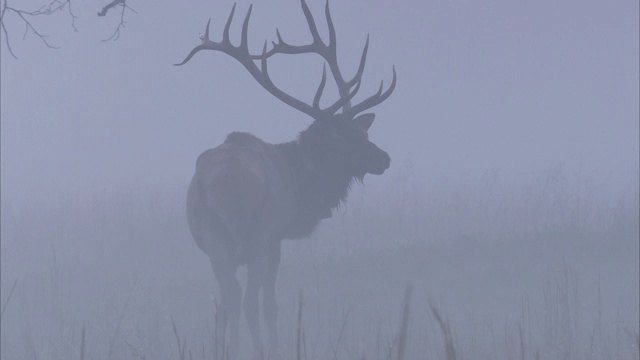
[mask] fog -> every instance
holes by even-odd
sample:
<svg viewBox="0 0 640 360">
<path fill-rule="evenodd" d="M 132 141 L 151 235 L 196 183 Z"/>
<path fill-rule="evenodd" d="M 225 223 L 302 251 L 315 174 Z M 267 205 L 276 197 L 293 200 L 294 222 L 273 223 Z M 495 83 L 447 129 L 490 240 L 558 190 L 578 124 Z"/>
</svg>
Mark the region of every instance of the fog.
<svg viewBox="0 0 640 360">
<path fill-rule="evenodd" d="M 389 85 L 394 65 L 399 79 L 391 97 L 373 109 L 376 115 L 369 138 L 392 156 L 391 168 L 380 176 L 367 176 L 308 240 L 285 241 L 277 286 L 283 358 L 296 358 L 299 295 L 303 298 L 304 359 L 397 358 L 402 347 L 406 358 L 451 359 L 451 348 L 458 358 L 637 359 L 639 355 L 639 79 L 639 3 L 579 1 L 521 3 L 498 1 L 355 1 L 330 3 L 337 34 L 339 62 L 347 77 L 356 71 L 367 34 L 371 41 L 358 101 L 376 92 L 381 81 Z M 76 33 L 66 12 L 34 18 L 33 23 L 57 49 L 50 49 L 35 36 L 13 12 L 4 13 L 1 49 L 1 253 L 2 359 L 59 359 L 82 358 L 105 359 L 181 359 L 179 346 L 196 358 L 213 358 L 212 331 L 218 289 L 207 259 L 190 237 L 184 213 L 186 192 L 198 154 L 221 143 L 231 131 L 247 131 L 273 144 L 293 139 L 312 122 L 309 117 L 282 103 L 258 85 L 233 58 L 218 52 L 201 52 L 183 67 L 175 67 L 197 44 L 210 17 L 212 39 L 219 41 L 232 1 L 127 2 L 138 14 L 128 11 L 118 41 L 105 41 L 119 25 L 119 8 L 100 18 L 95 15 L 105 2 L 73 3 Z M 301 44 L 311 39 L 298 0 L 255 2 L 249 32 L 250 49 L 259 53 L 264 40 L 276 40 L 276 27 L 288 43 Z M 282 55 L 270 62 L 270 74 L 278 86 L 310 103 L 322 74 L 319 57 Z M 241 20 L 250 2 L 240 0 L 231 32 L 232 41 L 239 41 Z M 325 39 L 324 1 L 308 1 Z M 242 356 L 250 358 L 250 341 L 243 316 L 241 323 Z M 406 333 L 401 335 L 403 307 L 409 314 Z M 19 6 L 31 11 L 43 4 L 30 0 Z M 403 303 L 406 285 L 413 287 L 408 307 Z M 329 88 L 323 98 L 328 105 L 337 90 Z"/>
</svg>

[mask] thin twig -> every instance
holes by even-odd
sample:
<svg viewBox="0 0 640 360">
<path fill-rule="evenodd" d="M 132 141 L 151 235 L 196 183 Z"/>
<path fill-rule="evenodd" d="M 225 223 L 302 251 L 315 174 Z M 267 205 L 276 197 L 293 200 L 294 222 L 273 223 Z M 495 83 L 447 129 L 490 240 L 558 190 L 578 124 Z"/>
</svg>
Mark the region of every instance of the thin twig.
<svg viewBox="0 0 640 360">
<path fill-rule="evenodd" d="M 107 12 L 111 9 L 118 5 L 123 4 L 124 6 L 125 0 L 113 0 L 113 1 L 109 3 L 102 8 L 102 10 L 97 13 L 97 16 L 101 17 L 106 16 Z"/>
<path fill-rule="evenodd" d="M 1 16 L 0 14 L 0 22 L 3 32 L 5 36 L 5 42 L 8 50 L 12 57 L 17 60 L 18 58 L 13 51 L 10 45 L 10 42 L 7 30 L 6 29 L 4 21 L 2 21 L 2 15 L 4 15 L 4 8 Z"/>
<path fill-rule="evenodd" d="M 114 345 L 120 330 L 121 324 L 130 300 L 132 292 L 133 292 L 133 285 L 131 285 L 121 314 L 118 320 L 113 338 L 111 340 L 108 353 L 107 359 L 110 359 L 113 351 Z"/>
<path fill-rule="evenodd" d="M 346 325 L 350 312 L 351 308 L 350 307 L 347 311 L 347 312 L 343 321 L 339 335 L 336 346 L 333 350 L 334 355 L 334 359 L 337 360 L 337 351 L 339 351 L 339 349 L 341 341 Z"/>
<path fill-rule="evenodd" d="M 401 323 L 400 331 L 398 337 L 399 341 L 398 350 L 398 360 L 402 360 L 404 359 L 406 343 L 407 342 L 408 326 L 410 307 L 410 300 L 413 288 L 412 285 L 407 285 L 405 292 L 404 304 Z"/>
<path fill-rule="evenodd" d="M 54 0 L 34 11 L 28 11 L 12 7 L 8 5 L 8 0 L 5 0 L 0 16 L 1 28 L 5 35 L 5 40 L 10 54 L 16 59 L 18 59 L 11 47 L 9 33 L 5 23 L 7 13 L 12 13 L 21 19 L 25 27 L 25 32 L 23 36 L 23 40 L 28 35 L 29 31 L 33 32 L 47 47 L 54 49 L 58 49 L 59 47 L 53 45 L 46 40 L 47 36 L 38 31 L 32 22 L 31 18 L 38 16 L 44 16 L 51 15 L 63 11 L 66 7 L 71 18 L 71 25 L 74 31 L 78 31 L 75 23 L 77 16 L 73 13 L 71 5 L 71 0 Z"/>
<path fill-rule="evenodd" d="M 302 328 L 302 320 L 303 298 L 303 293 L 301 289 L 299 297 L 298 325 L 297 330 L 296 353 L 296 360 L 301 360 L 302 358 L 301 348 Z"/>
<path fill-rule="evenodd" d="M 125 28 L 126 23 L 125 18 L 125 13 L 127 9 L 131 11 L 136 14 L 139 13 L 126 4 L 126 0 L 115 0 L 111 2 L 113 3 L 108 4 L 109 8 L 105 11 L 105 8 L 103 8 L 104 14 L 111 8 L 117 6 L 121 6 L 122 9 L 120 13 L 120 20 L 115 30 L 112 35 L 107 38 L 102 40 L 104 42 L 111 41 L 117 41 L 120 36 L 120 30 Z M 98 13 L 98 16 L 105 16 L 101 15 L 102 11 Z"/>
<path fill-rule="evenodd" d="M 83 360 L 85 359 L 85 327 L 83 324 L 82 331 L 81 340 L 80 359 Z"/>
<path fill-rule="evenodd" d="M 172 316 L 170 316 L 174 333 L 178 347 L 178 351 L 180 358 L 180 360 L 185 360 L 185 358 L 186 339 L 185 339 L 181 342 L 177 328 L 174 320 Z M 191 358 L 191 353 L 189 350 L 189 354 Z"/>
<path fill-rule="evenodd" d="M 16 287 L 18 280 L 18 278 L 17 277 L 13 284 L 8 296 L 7 299 L 2 307 L 2 309 L 0 312 L 0 318 L 1 320 L 3 316 L 9 302 Z"/>
<path fill-rule="evenodd" d="M 456 360 L 455 350 L 453 342 L 453 339 L 450 327 L 448 321 L 444 321 L 436 308 L 433 304 L 430 304 L 432 312 L 442 331 L 445 338 L 445 342 L 446 360 Z"/>
<path fill-rule="evenodd" d="M 391 344 L 388 343 L 388 339 L 387 341 L 388 347 L 388 351 L 386 360 L 390 360 L 391 358 L 392 351 L 394 348 L 398 340 L 398 338 L 397 336 Z"/>
</svg>

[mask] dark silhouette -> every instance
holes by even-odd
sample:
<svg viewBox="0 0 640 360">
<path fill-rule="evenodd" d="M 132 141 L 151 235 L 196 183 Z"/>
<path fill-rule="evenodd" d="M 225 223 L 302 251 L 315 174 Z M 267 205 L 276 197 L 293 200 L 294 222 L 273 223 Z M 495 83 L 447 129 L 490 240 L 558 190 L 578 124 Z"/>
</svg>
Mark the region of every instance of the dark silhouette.
<svg viewBox="0 0 640 360">
<path fill-rule="evenodd" d="M 260 55 L 249 54 L 247 39 L 251 6 L 244 20 L 240 46 L 230 44 L 229 31 L 235 9 L 235 5 L 225 26 L 221 43 L 209 40 L 209 23 L 200 46 L 195 47 L 180 65 L 187 63 L 199 50 L 216 50 L 229 54 L 241 63 L 262 86 L 280 100 L 312 117 L 314 121 L 295 141 L 275 145 L 267 143 L 250 134 L 236 132 L 229 134 L 224 143 L 201 154 L 197 160 L 196 171 L 189 188 L 187 199 L 187 214 L 190 230 L 198 246 L 209 256 L 213 270 L 220 287 L 220 302 L 216 320 L 216 338 L 221 339 L 229 325 L 232 353 L 237 347 L 241 297 L 241 288 L 236 278 L 236 267 L 247 264 L 248 281 L 243 305 L 256 354 L 261 354 L 262 348 L 259 321 L 259 290 L 263 290 L 263 309 L 272 351 L 277 348 L 279 343 L 276 326 L 277 310 L 275 287 L 282 239 L 309 237 L 321 219 L 330 218 L 332 210 L 345 200 L 354 181 L 361 181 L 367 173 L 380 175 L 390 166 L 390 156 L 369 140 L 367 132 L 374 119 L 374 113 L 358 114 L 384 101 L 394 90 L 396 81 L 395 68 L 391 85 L 384 93 L 382 83 L 377 93 L 352 106 L 351 100 L 359 88 L 367 54 L 368 38 L 365 45 L 357 72 L 351 80 L 344 80 L 337 63 L 335 33 L 327 2 L 326 17 L 329 30 L 329 43 L 321 39 L 307 4 L 302 0 L 302 8 L 314 41 L 308 45 L 296 46 L 285 43 L 278 32 L 278 40 L 268 52 L 266 44 Z M 326 81 L 325 70 L 312 105 L 305 103 L 283 92 L 274 85 L 267 72 L 267 60 L 275 54 L 296 54 L 315 53 L 326 59 L 341 96 L 330 106 L 323 109 L 319 105 Z"/>
</svg>

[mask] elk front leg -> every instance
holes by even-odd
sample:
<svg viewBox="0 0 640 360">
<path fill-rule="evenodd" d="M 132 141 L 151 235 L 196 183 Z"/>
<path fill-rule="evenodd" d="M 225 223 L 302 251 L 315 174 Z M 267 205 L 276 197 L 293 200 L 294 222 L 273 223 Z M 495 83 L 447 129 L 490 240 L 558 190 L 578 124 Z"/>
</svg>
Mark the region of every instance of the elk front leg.
<svg viewBox="0 0 640 360">
<path fill-rule="evenodd" d="M 248 260 L 247 269 L 247 285 L 244 297 L 243 304 L 244 310 L 253 344 L 255 354 L 258 358 L 262 358 L 262 347 L 259 320 L 259 292 L 262 286 L 264 278 L 264 259 L 261 258 L 257 259 Z"/>
<path fill-rule="evenodd" d="M 275 240 L 269 244 L 268 259 L 264 275 L 265 278 L 263 288 L 263 304 L 264 318 L 269 336 L 270 346 L 270 353 L 279 351 L 279 340 L 277 328 L 277 322 L 278 308 L 276 298 L 276 281 L 281 255 L 281 240 Z"/>
</svg>

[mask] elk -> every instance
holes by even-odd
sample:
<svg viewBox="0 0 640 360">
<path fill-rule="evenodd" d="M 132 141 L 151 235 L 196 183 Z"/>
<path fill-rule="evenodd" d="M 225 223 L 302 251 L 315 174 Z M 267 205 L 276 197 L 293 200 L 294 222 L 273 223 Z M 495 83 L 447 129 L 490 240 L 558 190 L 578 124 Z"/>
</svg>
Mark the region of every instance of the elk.
<svg viewBox="0 0 640 360">
<path fill-rule="evenodd" d="M 242 305 L 256 354 L 261 354 L 262 348 L 259 320 L 259 293 L 262 289 L 262 306 L 271 349 L 277 351 L 279 343 L 277 329 L 276 278 L 280 260 L 282 240 L 308 237 L 322 219 L 331 217 L 332 210 L 345 200 L 353 183 L 362 181 L 366 174 L 381 175 L 390 165 L 390 156 L 369 140 L 367 133 L 374 119 L 374 113 L 361 113 L 385 101 L 395 89 L 396 75 L 394 66 L 392 83 L 385 91 L 382 81 L 376 93 L 353 105 L 351 101 L 359 90 L 366 60 L 369 41 L 368 36 L 354 77 L 345 80 L 339 68 L 336 53 L 336 34 L 327 2 L 325 10 L 329 39 L 326 43 L 321 39 L 314 19 L 305 1 L 300 1 L 312 38 L 311 44 L 294 45 L 285 42 L 279 32 L 269 51 L 266 40 L 261 53 L 252 55 L 248 48 L 248 29 L 252 6 L 248 9 L 242 27 L 240 45 L 230 43 L 229 32 L 235 10 L 235 4 L 225 25 L 220 43 L 209 39 L 209 19 L 201 44 L 195 47 L 178 66 L 185 64 L 200 50 L 212 50 L 226 53 L 240 62 L 259 84 L 278 99 L 311 117 L 314 122 L 293 141 L 279 144 L 270 144 L 248 133 L 232 132 L 221 145 L 203 152 L 197 159 L 195 173 L 188 189 L 187 200 L 187 216 L 189 229 L 199 248 L 208 256 L 220 289 L 220 301 L 216 316 L 216 339 L 223 337 L 228 328 L 231 350 L 237 349 L 239 320 Z M 284 92 L 273 84 L 268 72 L 268 59 L 277 54 L 318 54 L 325 60 L 322 76 L 311 105 Z M 326 108 L 319 105 L 327 79 L 327 64 L 337 86 L 339 98 Z M 236 274 L 237 267 L 247 265 L 247 281 L 244 298 Z"/>
</svg>

